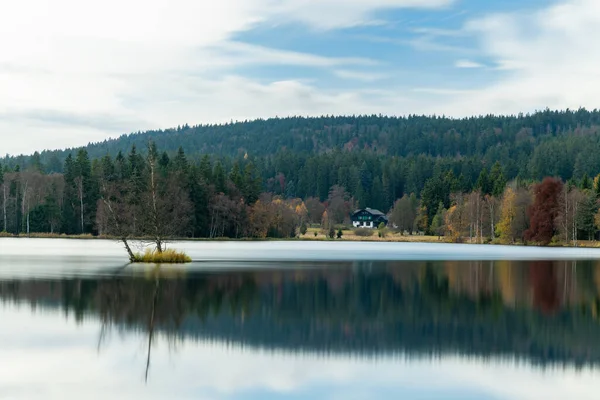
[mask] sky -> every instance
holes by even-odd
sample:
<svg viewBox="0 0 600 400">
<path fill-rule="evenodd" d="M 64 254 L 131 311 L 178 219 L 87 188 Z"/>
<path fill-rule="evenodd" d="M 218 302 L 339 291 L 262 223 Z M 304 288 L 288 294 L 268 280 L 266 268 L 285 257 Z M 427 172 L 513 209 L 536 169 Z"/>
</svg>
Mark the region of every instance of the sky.
<svg viewBox="0 0 600 400">
<path fill-rule="evenodd" d="M 407 358 L 400 355 L 372 359 L 353 356 L 259 350 L 217 341 L 205 342 L 168 339 L 160 334 L 154 337 L 148 383 L 144 384 L 148 339 L 145 332 L 117 332 L 110 329 L 99 346 L 101 322 L 88 316 L 82 323 L 76 323 L 72 315 L 65 316 L 64 311 L 36 309 L 24 304 L 0 304 L 0 344 L 0 399 L 164 399 L 204 399 L 209 400 L 248 399 L 255 400 L 294 399 L 360 400 L 365 399 L 482 400 L 597 399 L 599 371 L 587 368 L 576 369 L 572 367 L 540 369 L 506 359 L 486 359 L 448 355 L 438 358 Z"/>
<path fill-rule="evenodd" d="M 386 114 L 390 115 L 431 114 L 459 117 L 486 114 L 513 114 L 543 109 L 596 108 L 600 84 L 600 1 L 594 0 L 126 0 L 22 0 L 2 3 L 0 18 L 0 154 L 16 154 L 83 145 L 130 132 L 190 125 L 293 115 Z"/>
</svg>

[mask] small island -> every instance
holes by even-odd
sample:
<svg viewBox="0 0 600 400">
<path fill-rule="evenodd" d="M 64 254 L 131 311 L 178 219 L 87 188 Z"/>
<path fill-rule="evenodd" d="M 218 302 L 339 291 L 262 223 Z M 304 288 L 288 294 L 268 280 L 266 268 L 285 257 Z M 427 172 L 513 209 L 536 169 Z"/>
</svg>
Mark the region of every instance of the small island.
<svg viewBox="0 0 600 400">
<path fill-rule="evenodd" d="M 192 261 L 190 257 L 184 253 L 173 249 L 168 249 L 161 252 L 154 250 L 147 249 L 144 254 L 136 253 L 130 261 L 136 263 L 154 263 L 158 264 L 173 263 L 188 263 Z"/>
</svg>

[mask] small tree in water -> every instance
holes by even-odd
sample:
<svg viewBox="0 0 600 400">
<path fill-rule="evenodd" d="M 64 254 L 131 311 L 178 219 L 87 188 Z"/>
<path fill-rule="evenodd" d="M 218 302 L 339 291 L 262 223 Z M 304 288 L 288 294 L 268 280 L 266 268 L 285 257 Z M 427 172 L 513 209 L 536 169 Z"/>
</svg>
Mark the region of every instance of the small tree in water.
<svg viewBox="0 0 600 400">
<path fill-rule="evenodd" d="M 116 166 L 108 156 L 102 160 L 99 175 L 101 198 L 99 216 L 103 217 L 106 233 L 117 237 L 123 243 L 132 262 L 138 260 L 131 250 L 127 240 L 136 237 L 147 237 L 155 247 L 155 251 L 160 255 L 165 249 L 165 241 L 184 234 L 190 220 L 191 205 L 186 187 L 187 183 L 187 176 L 176 163 L 159 162 L 158 152 L 154 143 L 150 142 L 146 159 L 137 156 L 127 169 L 120 168 L 122 176 L 118 177 L 116 171 L 119 164 L 119 157 Z M 182 151 L 177 157 L 183 157 Z"/>
</svg>

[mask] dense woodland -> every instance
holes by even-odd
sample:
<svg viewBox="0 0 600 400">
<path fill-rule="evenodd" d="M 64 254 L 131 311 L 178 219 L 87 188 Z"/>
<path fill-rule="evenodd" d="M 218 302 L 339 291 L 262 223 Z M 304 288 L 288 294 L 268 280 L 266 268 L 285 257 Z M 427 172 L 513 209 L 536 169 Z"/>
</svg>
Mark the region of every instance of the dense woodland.
<svg viewBox="0 0 600 400">
<path fill-rule="evenodd" d="M 3 159 L 0 177 L 0 229 L 13 234 L 38 232 L 104 235 L 122 237 L 151 237 L 160 249 L 163 239 L 171 237 L 293 237 L 303 233 L 313 223 L 327 229 L 348 223 L 350 213 L 358 207 L 371 207 L 389 213 L 393 228 L 404 234 L 426 233 L 450 237 L 456 240 L 549 243 L 595 239 L 599 229 L 598 205 L 600 160 L 600 111 L 545 111 L 534 114 L 502 117 L 490 116 L 461 119 L 412 116 L 401 118 L 377 116 L 268 119 L 215 126 L 183 126 L 176 129 L 133 134 L 80 148 Z"/>
</svg>

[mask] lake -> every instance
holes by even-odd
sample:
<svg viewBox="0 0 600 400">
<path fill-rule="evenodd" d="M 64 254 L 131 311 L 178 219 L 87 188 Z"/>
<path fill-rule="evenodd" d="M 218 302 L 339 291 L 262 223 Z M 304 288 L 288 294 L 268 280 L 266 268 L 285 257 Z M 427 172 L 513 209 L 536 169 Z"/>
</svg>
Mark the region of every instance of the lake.
<svg viewBox="0 0 600 400">
<path fill-rule="evenodd" d="M 600 359 L 600 249 L 580 249 L 400 243 L 311 242 L 176 242 L 168 245 L 190 253 L 195 262 L 184 266 L 127 265 L 125 251 L 114 240 L 0 239 L 0 399 L 133 399 L 307 399 L 366 399 L 385 398 L 435 399 L 597 399 Z"/>
</svg>

